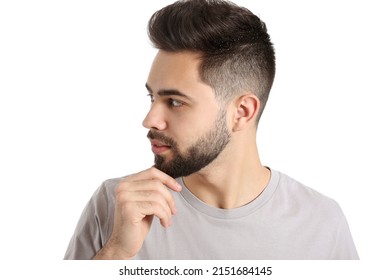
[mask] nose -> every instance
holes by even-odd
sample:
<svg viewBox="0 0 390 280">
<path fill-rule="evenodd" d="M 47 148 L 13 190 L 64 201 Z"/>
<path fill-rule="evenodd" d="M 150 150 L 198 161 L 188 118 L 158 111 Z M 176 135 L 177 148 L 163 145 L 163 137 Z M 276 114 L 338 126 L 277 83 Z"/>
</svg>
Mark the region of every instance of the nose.
<svg viewBox="0 0 390 280">
<path fill-rule="evenodd" d="M 158 107 L 159 106 L 152 105 L 151 108 L 142 123 L 144 127 L 148 129 L 163 130 L 167 128 L 167 123 L 164 117 L 164 114 L 163 109 Z"/>
</svg>

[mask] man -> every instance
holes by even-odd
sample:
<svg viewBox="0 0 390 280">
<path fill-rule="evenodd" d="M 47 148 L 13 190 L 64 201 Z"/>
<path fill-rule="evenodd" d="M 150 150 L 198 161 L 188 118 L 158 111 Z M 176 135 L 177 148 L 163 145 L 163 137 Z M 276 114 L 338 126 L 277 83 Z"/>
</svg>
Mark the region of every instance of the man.
<svg viewBox="0 0 390 280">
<path fill-rule="evenodd" d="M 154 167 L 123 178 L 107 180 L 95 193 L 82 214 L 65 256 L 66 259 L 353 259 L 358 257 L 346 220 L 337 203 L 281 173 L 261 165 L 256 143 L 257 125 L 269 95 L 275 72 L 274 49 L 264 23 L 249 11 L 229 2 L 216 0 L 190 0 L 176 2 L 155 13 L 149 21 L 149 37 L 158 50 L 145 85 L 151 99 L 151 108 L 142 125 L 149 129 L 148 135 L 155 158 Z"/>
</svg>

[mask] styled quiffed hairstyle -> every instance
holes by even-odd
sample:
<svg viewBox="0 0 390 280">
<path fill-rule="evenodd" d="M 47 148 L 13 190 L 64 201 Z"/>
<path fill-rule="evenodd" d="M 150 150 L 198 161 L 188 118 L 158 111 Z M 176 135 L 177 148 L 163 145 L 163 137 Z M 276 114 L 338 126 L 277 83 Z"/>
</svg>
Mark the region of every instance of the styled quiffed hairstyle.
<svg viewBox="0 0 390 280">
<path fill-rule="evenodd" d="M 231 2 L 222 0 L 180 0 L 154 13 L 149 21 L 148 32 L 151 41 L 157 49 L 173 52 L 188 51 L 198 52 L 201 56 L 201 65 L 199 71 L 201 79 L 215 90 L 216 97 L 219 101 L 226 102 L 244 91 L 251 92 L 259 98 L 261 105 L 257 119 L 257 123 L 263 111 L 271 89 L 275 74 L 275 52 L 264 22 L 246 8 L 240 7 Z"/>
</svg>

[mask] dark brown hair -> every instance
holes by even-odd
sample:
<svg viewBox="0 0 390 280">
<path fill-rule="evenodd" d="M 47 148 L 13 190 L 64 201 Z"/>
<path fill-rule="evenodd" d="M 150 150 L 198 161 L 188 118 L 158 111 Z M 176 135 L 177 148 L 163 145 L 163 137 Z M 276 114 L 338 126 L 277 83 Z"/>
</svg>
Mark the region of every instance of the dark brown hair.
<svg viewBox="0 0 390 280">
<path fill-rule="evenodd" d="M 200 53 L 202 61 L 199 71 L 201 79 L 215 90 L 217 100 L 228 101 L 233 97 L 245 91 L 255 94 L 261 100 L 261 108 L 256 120 L 258 121 L 262 113 L 274 80 L 275 70 L 275 52 L 264 22 L 246 8 L 240 7 L 231 2 L 222 0 L 180 0 L 155 12 L 149 21 L 148 32 L 150 39 L 155 47 L 162 50 L 174 52 L 185 51 L 191 51 Z"/>
</svg>

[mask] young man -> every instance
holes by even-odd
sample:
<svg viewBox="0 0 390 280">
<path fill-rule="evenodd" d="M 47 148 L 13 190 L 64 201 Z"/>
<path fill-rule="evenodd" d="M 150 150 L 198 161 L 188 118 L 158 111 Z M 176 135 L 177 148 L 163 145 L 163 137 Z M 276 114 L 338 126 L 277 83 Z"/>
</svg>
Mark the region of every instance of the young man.
<svg viewBox="0 0 390 280">
<path fill-rule="evenodd" d="M 226 1 L 212 0 L 177 1 L 155 13 L 149 23 L 149 36 L 158 51 L 145 84 L 151 99 L 151 108 L 142 125 L 149 129 L 148 135 L 155 158 L 154 167 L 123 178 L 106 180 L 92 197 L 81 217 L 66 253 L 65 259 L 354 259 L 358 257 L 346 220 L 337 203 L 277 171 L 263 166 L 259 157 L 256 142 L 257 125 L 267 100 L 275 75 L 275 61 L 274 50 L 264 23 L 249 11 Z"/>
</svg>

